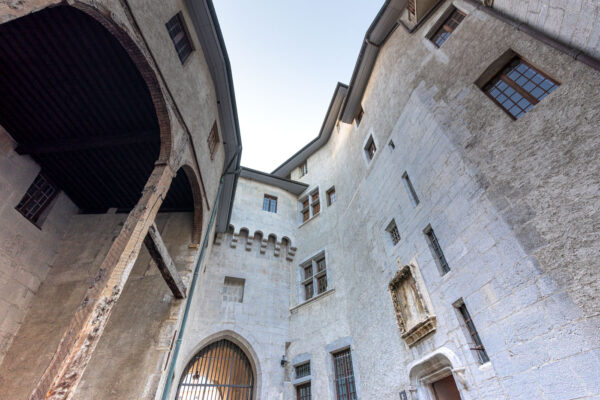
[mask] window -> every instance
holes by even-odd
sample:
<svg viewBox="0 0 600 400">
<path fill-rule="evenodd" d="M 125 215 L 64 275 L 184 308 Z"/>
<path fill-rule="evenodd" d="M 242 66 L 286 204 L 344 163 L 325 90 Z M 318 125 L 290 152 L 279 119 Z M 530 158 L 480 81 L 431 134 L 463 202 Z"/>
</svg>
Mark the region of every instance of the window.
<svg viewBox="0 0 600 400">
<path fill-rule="evenodd" d="M 483 87 L 483 91 L 498 105 L 514 119 L 518 119 L 557 88 L 559 84 L 516 55 L 506 66 Z"/>
<path fill-rule="evenodd" d="M 301 266 L 302 270 L 302 285 L 304 288 L 304 300 L 308 300 L 319 294 L 324 293 L 327 289 L 327 276 L 325 256 L 321 254 Z"/>
<path fill-rule="evenodd" d="M 341 400 L 356 400 L 357 396 L 353 372 L 351 354 L 350 349 L 348 349 L 343 351 L 333 354 L 334 361 L 335 375 L 336 399 Z"/>
<path fill-rule="evenodd" d="M 436 236 L 432 228 L 429 226 L 424 232 L 428 240 L 430 247 L 443 276 L 444 275 L 451 270 L 446 260 L 440 245 Z"/>
<path fill-rule="evenodd" d="M 263 210 L 268 212 L 277 213 L 277 197 L 265 194 L 264 196 L 263 205 Z"/>
<path fill-rule="evenodd" d="M 46 209 L 58 192 L 57 188 L 42 174 L 38 174 L 34 181 L 16 207 L 16 210 L 20 212 L 23 216 L 36 225 L 42 212 Z"/>
<path fill-rule="evenodd" d="M 367 142 L 365 147 L 364 148 L 365 152 L 367 156 L 368 160 L 372 160 L 375 154 L 376 150 L 376 146 L 372 136 L 371 136 Z"/>
<path fill-rule="evenodd" d="M 222 294 L 222 298 L 223 302 L 235 302 L 242 303 L 243 299 L 245 283 L 245 279 L 232 277 L 225 277 L 224 281 L 224 285 Z"/>
<path fill-rule="evenodd" d="M 219 142 L 218 127 L 216 121 L 215 121 L 212 128 L 208 138 L 207 140 L 210 154 L 211 160 L 214 159 L 214 155 L 216 152 L 217 146 Z"/>
<path fill-rule="evenodd" d="M 394 219 L 392 219 L 392 220 L 386 229 L 386 230 L 389 234 L 392 240 L 393 245 L 396 245 L 401 239 L 397 226 Z"/>
<path fill-rule="evenodd" d="M 393 141 L 394 140 L 390 140 L 388 144 L 388 145 L 391 150 L 394 150 L 395 149 L 395 145 Z"/>
<path fill-rule="evenodd" d="M 318 188 L 313 191 L 306 197 L 300 201 L 301 207 L 301 212 L 302 222 L 305 222 L 316 215 L 320 212 L 320 204 Z"/>
<path fill-rule="evenodd" d="M 483 364 L 489 361 L 489 358 L 482 343 L 475 326 L 469 313 L 464 302 L 457 307 L 463 319 L 468 332 L 471 338 L 473 347 L 470 349 L 475 351 L 478 356 L 479 361 Z"/>
<path fill-rule="evenodd" d="M 450 14 L 433 34 L 429 39 L 439 48 L 449 38 L 452 33 L 462 21 L 466 14 L 452 6 L 453 10 Z"/>
<path fill-rule="evenodd" d="M 311 375 L 310 366 L 310 362 L 309 362 L 296 366 L 295 367 L 296 379 L 304 377 Z"/>
<path fill-rule="evenodd" d="M 406 187 L 406 188 L 410 195 L 412 201 L 415 206 L 419 204 L 419 202 L 420 202 L 412 183 L 406 171 L 402 174 L 402 178 Z"/>
<path fill-rule="evenodd" d="M 310 382 L 304 384 L 296 386 L 297 396 L 297 400 L 311 400 L 311 386 Z"/>
<path fill-rule="evenodd" d="M 355 117 L 356 125 L 358 127 L 360 125 L 362 118 L 364 114 L 364 109 L 363 111 L 362 105 L 359 109 L 359 110 Z"/>
<path fill-rule="evenodd" d="M 307 161 L 304 161 L 300 166 L 300 177 L 302 177 L 306 175 L 308 171 L 307 170 Z"/>
<path fill-rule="evenodd" d="M 193 47 L 181 12 L 170 19 L 166 24 L 167 29 L 172 40 L 182 65 L 185 62 L 193 50 Z"/>
<path fill-rule="evenodd" d="M 326 193 L 327 197 L 327 202 L 328 206 L 331 206 L 336 200 L 336 196 L 335 187 L 331 187 Z"/>
</svg>

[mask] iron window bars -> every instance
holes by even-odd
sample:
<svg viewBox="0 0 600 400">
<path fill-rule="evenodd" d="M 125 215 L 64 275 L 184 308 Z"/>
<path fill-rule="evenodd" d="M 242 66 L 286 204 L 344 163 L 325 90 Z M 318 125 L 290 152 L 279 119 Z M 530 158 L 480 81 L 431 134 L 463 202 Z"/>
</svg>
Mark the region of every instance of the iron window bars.
<svg viewBox="0 0 600 400">
<path fill-rule="evenodd" d="M 297 400 L 311 400 L 311 384 L 312 383 L 308 382 L 303 384 L 296 387 L 297 395 Z"/>
<path fill-rule="evenodd" d="M 486 352 L 482 342 L 480 338 L 476 328 L 468 311 L 465 304 L 463 302 L 458 308 L 460 313 L 464 320 L 467 329 L 469 333 L 474 344 L 474 347 L 470 348 L 477 353 L 479 359 L 482 364 L 488 362 L 489 358 Z"/>
<path fill-rule="evenodd" d="M 41 213 L 46 209 L 58 192 L 58 190 L 43 174 L 38 174 L 28 189 L 25 194 L 16 207 L 16 210 L 20 212 L 23 216 L 36 225 Z"/>
<path fill-rule="evenodd" d="M 295 369 L 296 379 L 304 377 L 311 375 L 310 362 L 307 362 L 302 364 L 295 366 Z"/>
<path fill-rule="evenodd" d="M 189 56 L 194 49 L 182 16 L 181 12 L 174 16 L 166 23 L 166 27 L 177 52 L 179 58 L 182 64 L 186 61 Z"/>
<path fill-rule="evenodd" d="M 355 381 L 353 373 L 351 354 L 350 349 L 347 349 L 333 354 L 335 371 L 336 400 L 357 400 L 357 395 L 355 385 Z"/>
<path fill-rule="evenodd" d="M 425 230 L 425 234 L 429 242 L 431 248 L 438 263 L 440 268 L 443 275 L 450 271 L 450 268 L 446 260 L 443 252 L 436 235 L 431 227 L 429 227 Z"/>
<path fill-rule="evenodd" d="M 219 142 L 218 128 L 217 125 L 216 121 L 215 121 L 212 128 L 208 138 L 207 140 L 210 154 L 211 160 L 214 159 L 214 154 L 216 153 L 216 149 Z"/>
</svg>

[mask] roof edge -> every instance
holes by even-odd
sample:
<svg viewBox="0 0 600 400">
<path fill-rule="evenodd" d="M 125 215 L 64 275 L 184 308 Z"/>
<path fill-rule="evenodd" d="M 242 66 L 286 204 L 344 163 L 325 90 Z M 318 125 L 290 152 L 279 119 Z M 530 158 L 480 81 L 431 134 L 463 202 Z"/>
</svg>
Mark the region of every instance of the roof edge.
<svg viewBox="0 0 600 400">
<path fill-rule="evenodd" d="M 337 121 L 342 105 L 348 89 L 348 85 L 338 82 L 335 89 L 319 132 L 318 136 L 299 150 L 274 170 L 271 174 L 280 177 L 285 177 L 295 168 L 300 165 L 303 161 L 315 152 L 327 142 Z"/>
<path fill-rule="evenodd" d="M 259 182 L 280 188 L 289 192 L 295 195 L 299 195 L 304 192 L 309 185 L 305 183 L 284 178 L 275 175 L 241 166 L 241 170 L 240 177 L 253 180 Z"/>
</svg>

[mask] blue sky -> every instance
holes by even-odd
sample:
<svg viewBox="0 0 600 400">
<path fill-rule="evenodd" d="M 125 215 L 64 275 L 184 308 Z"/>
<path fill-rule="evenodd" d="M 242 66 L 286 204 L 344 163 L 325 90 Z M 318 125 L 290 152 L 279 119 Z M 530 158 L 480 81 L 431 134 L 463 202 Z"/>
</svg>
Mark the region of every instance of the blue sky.
<svg viewBox="0 0 600 400">
<path fill-rule="evenodd" d="M 320 128 L 337 82 L 348 84 L 366 31 L 384 2 L 377 0 L 304 0 L 300 1 L 278 0 L 213 0 L 232 66 L 243 147 L 242 165 L 264 171 L 270 172 L 316 136 Z"/>
</svg>

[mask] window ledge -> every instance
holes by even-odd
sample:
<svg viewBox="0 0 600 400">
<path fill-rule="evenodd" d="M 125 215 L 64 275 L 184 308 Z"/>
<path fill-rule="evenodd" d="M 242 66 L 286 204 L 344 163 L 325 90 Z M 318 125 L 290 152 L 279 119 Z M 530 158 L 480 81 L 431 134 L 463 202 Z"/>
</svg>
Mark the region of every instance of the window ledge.
<svg viewBox="0 0 600 400">
<path fill-rule="evenodd" d="M 306 383 L 311 381 L 311 375 L 307 375 L 307 376 L 299 378 L 295 378 L 292 383 L 294 385 L 298 385 Z"/>
<path fill-rule="evenodd" d="M 292 313 L 303 306 L 318 300 L 322 298 L 326 297 L 335 292 L 335 288 L 331 288 L 322 293 L 315 296 L 310 299 L 303 302 L 289 309 L 291 313 Z"/>
<path fill-rule="evenodd" d="M 321 212 L 319 212 L 319 213 L 313 216 L 307 220 L 301 223 L 298 227 L 299 228 L 300 228 L 317 218 L 323 213 Z"/>
</svg>

